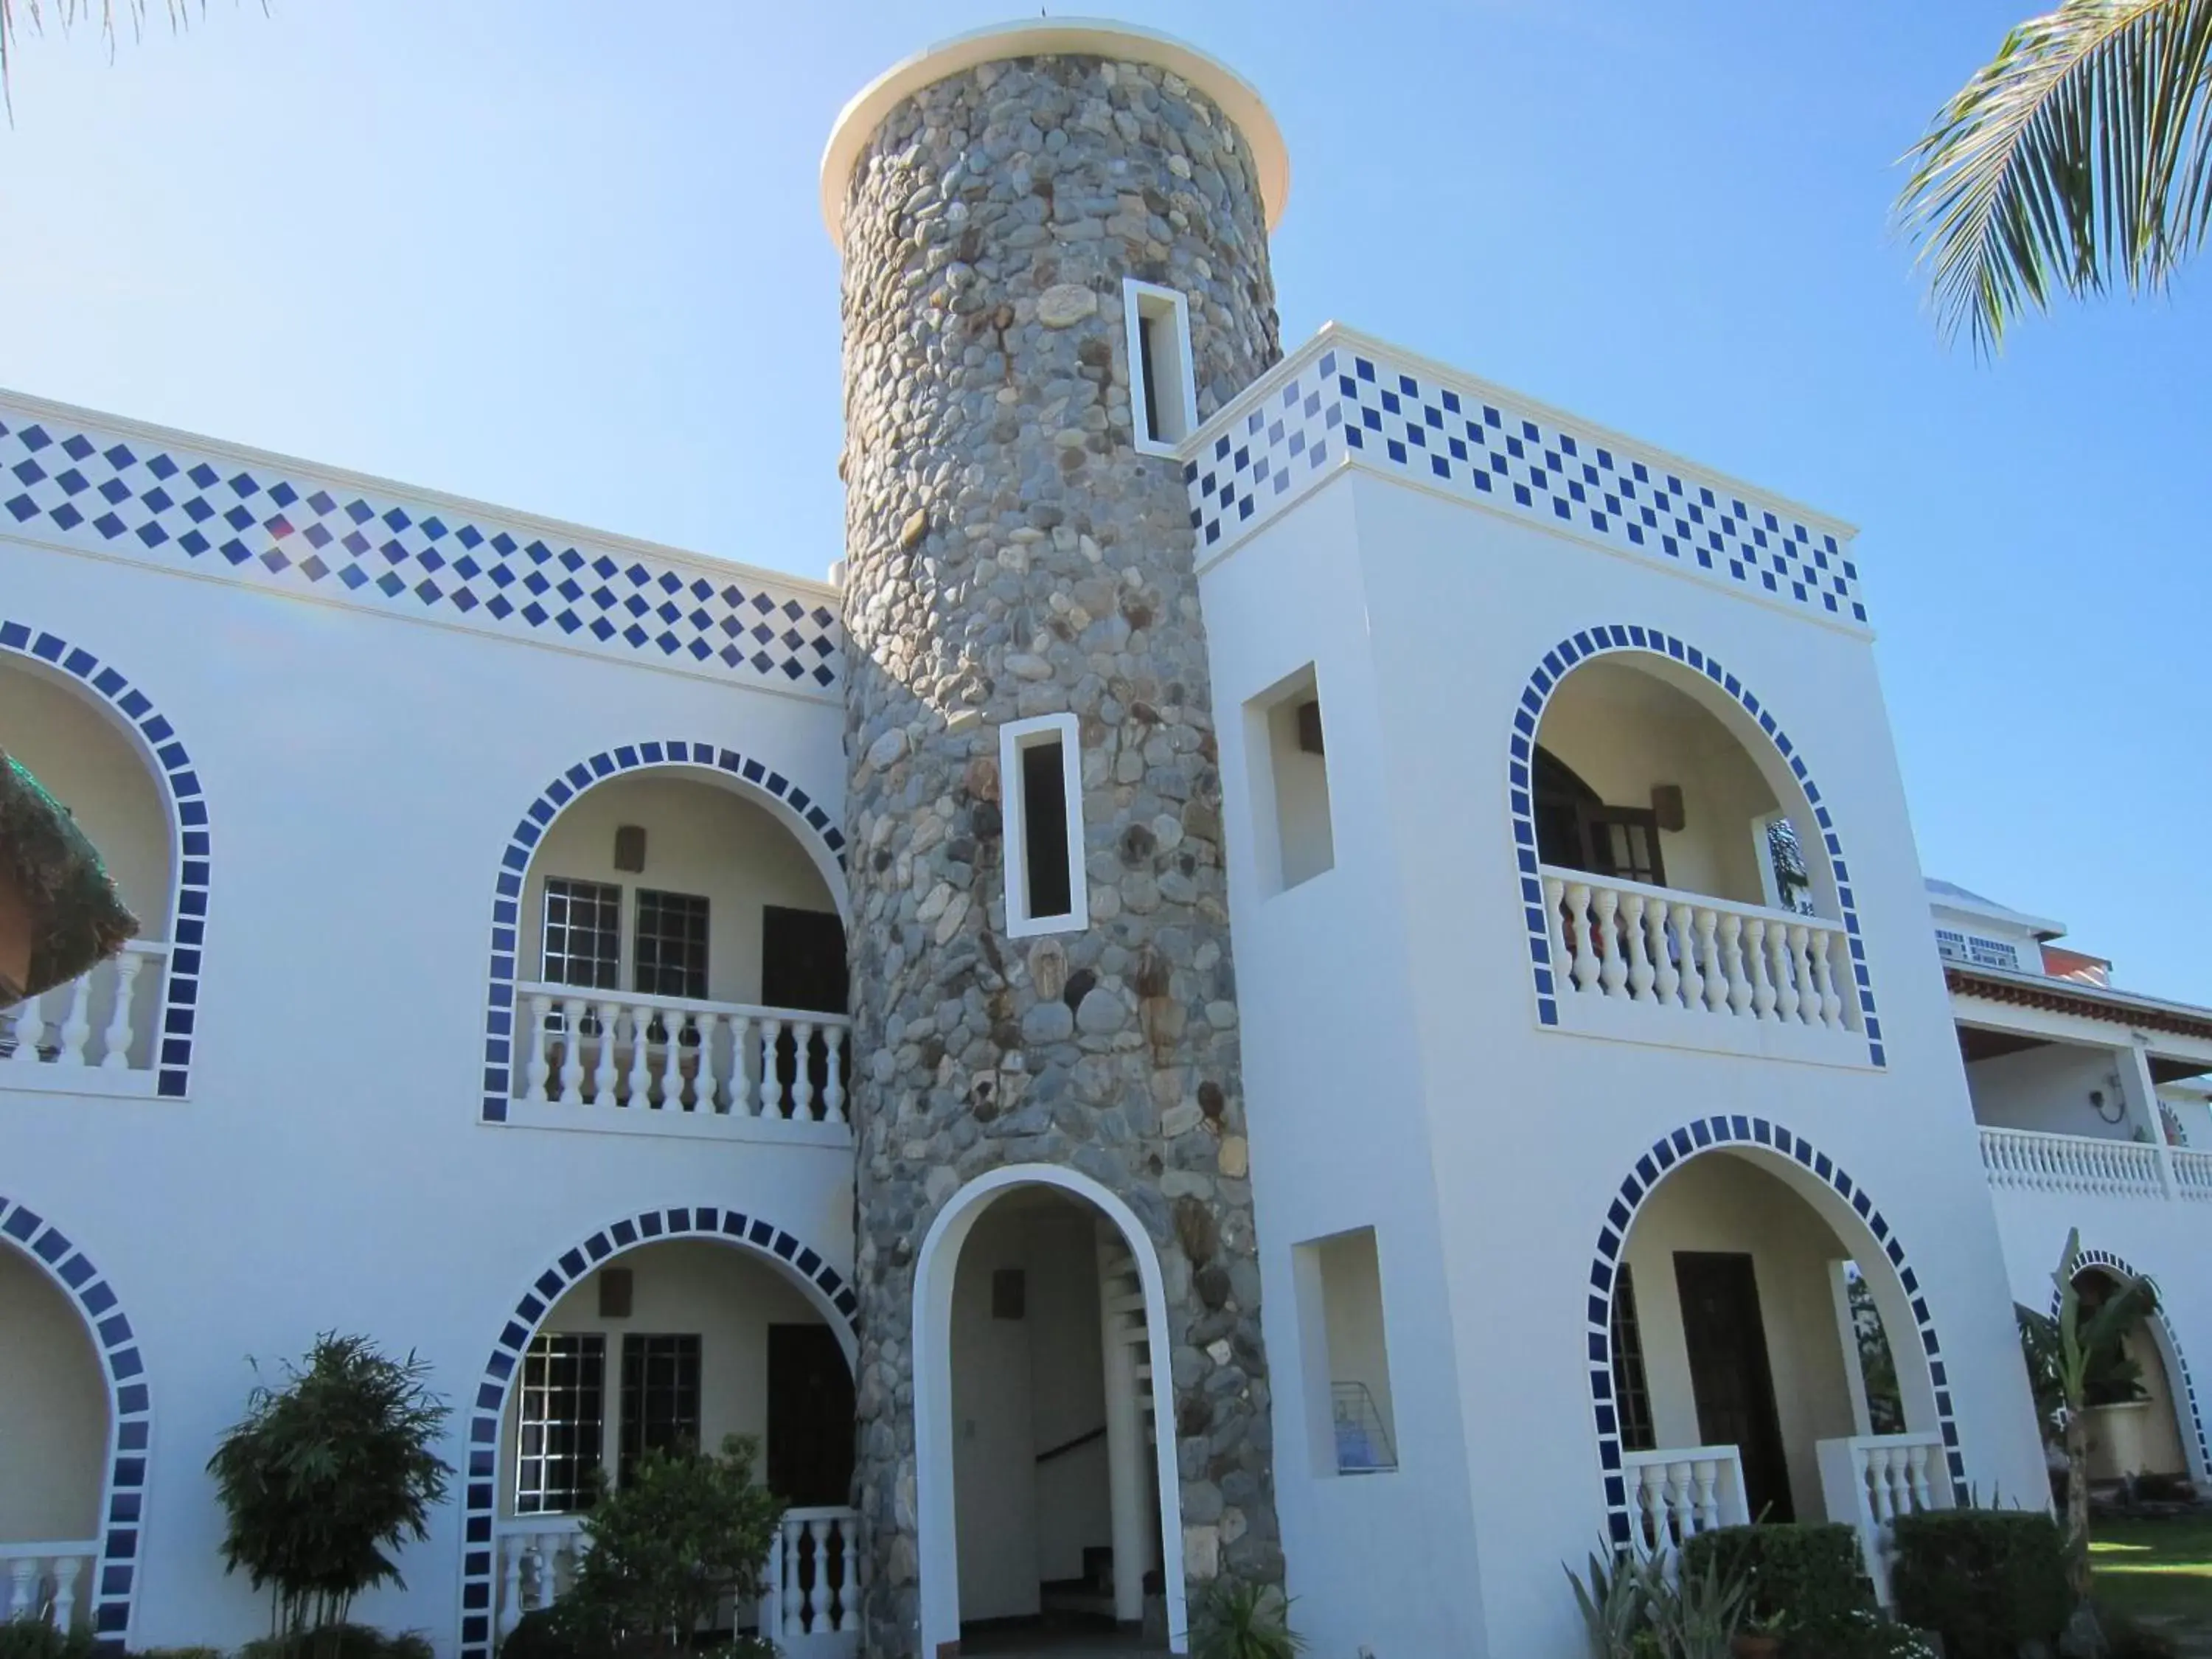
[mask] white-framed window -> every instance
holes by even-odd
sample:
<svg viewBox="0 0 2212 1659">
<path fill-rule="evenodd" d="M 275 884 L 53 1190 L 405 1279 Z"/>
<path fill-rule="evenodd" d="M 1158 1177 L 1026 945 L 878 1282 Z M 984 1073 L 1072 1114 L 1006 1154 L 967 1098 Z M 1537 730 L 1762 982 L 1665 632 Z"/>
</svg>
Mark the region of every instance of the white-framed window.
<svg viewBox="0 0 2212 1659">
<path fill-rule="evenodd" d="M 1059 714 L 1011 722 L 1000 729 L 1000 773 L 1004 819 L 1006 931 L 1010 938 L 1083 930 L 1088 927 L 1087 889 L 1083 866 L 1082 782 L 1078 721 L 1073 714 Z"/>
<path fill-rule="evenodd" d="M 1124 301 L 1132 410 L 1136 447 L 1144 453 L 1170 455 L 1199 424 L 1188 298 L 1177 290 L 1125 277 Z"/>
<path fill-rule="evenodd" d="M 525 1353 L 519 1409 L 514 1505 L 516 1514 L 569 1514 L 587 1509 L 593 1493 L 593 1476 L 601 1462 L 605 1408 L 605 1337 L 599 1334 L 548 1334 L 536 1335 Z"/>
</svg>

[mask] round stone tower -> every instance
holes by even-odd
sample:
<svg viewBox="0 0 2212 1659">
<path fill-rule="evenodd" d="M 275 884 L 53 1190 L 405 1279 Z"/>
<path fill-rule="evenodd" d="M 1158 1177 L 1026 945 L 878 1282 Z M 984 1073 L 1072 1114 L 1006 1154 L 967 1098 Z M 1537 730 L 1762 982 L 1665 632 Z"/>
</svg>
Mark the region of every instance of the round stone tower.
<svg viewBox="0 0 2212 1659">
<path fill-rule="evenodd" d="M 960 38 L 893 69 L 846 107 L 823 158 L 823 210 L 843 255 L 849 882 L 856 1065 L 859 1487 L 867 1565 L 867 1652 L 910 1656 L 922 1640 L 923 1505 L 917 1502 L 916 1365 L 944 1363 L 915 1322 L 916 1264 L 933 1223 L 970 1181 L 1006 1165 L 1075 1170 L 1134 1213 L 1158 1258 L 1172 1357 L 1171 1463 L 1176 1489 L 1163 1541 L 1194 1598 L 1214 1577 L 1279 1583 L 1283 1571 L 1271 1480 L 1270 1386 L 1262 1342 L 1208 663 L 1182 463 L 1159 452 L 1158 406 L 1188 384 L 1201 421 L 1280 355 L 1266 235 L 1287 187 L 1280 134 L 1255 93 L 1226 68 L 1175 41 L 1120 26 L 1041 20 Z M 1079 926 L 1010 927 L 1003 726 L 1043 715 L 1072 716 L 1079 763 Z M 1164 356 L 1133 410 L 1127 278 L 1182 295 L 1190 367 Z M 1176 352 L 1170 313 L 1157 349 Z"/>
</svg>

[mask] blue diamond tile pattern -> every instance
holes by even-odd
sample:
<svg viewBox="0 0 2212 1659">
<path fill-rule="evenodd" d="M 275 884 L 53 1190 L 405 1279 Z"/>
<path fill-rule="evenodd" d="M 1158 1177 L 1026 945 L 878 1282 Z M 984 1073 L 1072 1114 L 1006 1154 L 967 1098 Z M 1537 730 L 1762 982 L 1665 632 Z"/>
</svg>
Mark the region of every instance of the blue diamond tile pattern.
<svg viewBox="0 0 2212 1659">
<path fill-rule="evenodd" d="M 609 1261 L 641 1246 L 668 1239 L 709 1240 L 750 1253 L 793 1281 L 817 1305 L 850 1353 L 855 1340 L 859 1304 L 855 1291 L 823 1254 L 769 1219 L 714 1205 L 648 1209 L 613 1221 L 550 1261 L 516 1303 L 465 1408 L 467 1439 L 463 1485 L 462 1589 L 459 1652 L 461 1659 L 492 1659 L 500 1638 L 495 1626 L 501 1431 L 502 1413 L 529 1346 L 556 1301 Z"/>
<path fill-rule="evenodd" d="M 1380 348 L 1344 343 L 1333 329 L 1250 387 L 1201 433 L 1184 471 L 1201 563 L 1220 554 L 1340 468 L 1360 465 L 1850 626 L 1869 623 L 1846 531 L 1808 521 L 1802 508 L 1762 501 L 1737 484 L 1698 476 L 1678 461 L 1638 454 L 1617 439 L 1578 430 L 1479 382 L 1448 385 L 1427 368 L 1415 374 Z"/>
<path fill-rule="evenodd" d="M 1733 1115 L 1698 1119 L 1662 1136 L 1641 1155 L 1610 1202 L 1589 1273 L 1585 1340 L 1610 1538 L 1624 1548 L 1632 1540 L 1633 1522 L 1613 1376 L 1613 1300 L 1631 1224 L 1650 1193 L 1678 1164 L 1724 1148 L 1748 1149 L 1754 1159 L 1787 1161 L 1829 1188 L 1849 1206 L 1874 1253 L 1889 1262 L 1909 1303 L 1917 1335 L 1929 1369 L 1954 1504 L 1967 1507 L 1971 1492 L 1945 1360 L 1928 1301 L 1912 1261 L 1888 1219 L 1864 1189 L 1834 1159 L 1780 1123 L 1756 1116 Z"/>
<path fill-rule="evenodd" d="M 131 1636 L 141 1526 L 148 1484 L 152 1410 L 147 1366 L 136 1332 L 116 1291 L 76 1243 L 50 1220 L 21 1203 L 0 1196 L 0 1249 L 13 1249 L 44 1271 L 76 1309 L 97 1350 L 107 1395 L 109 1436 L 102 1490 L 98 1555 L 89 1583 L 81 1577 L 76 1588 L 80 1607 L 89 1606 L 93 1634 L 100 1652 L 121 1654 Z"/>
<path fill-rule="evenodd" d="M 189 448 L 174 442 L 81 429 L 77 419 L 11 403 L 0 405 L 0 534 L 10 531 L 137 562 L 208 574 L 258 587 L 746 681 L 826 693 L 839 687 L 843 640 L 839 617 L 818 592 L 700 559 L 680 561 L 621 544 L 586 544 L 455 506 L 380 493 L 295 467 Z"/>
</svg>

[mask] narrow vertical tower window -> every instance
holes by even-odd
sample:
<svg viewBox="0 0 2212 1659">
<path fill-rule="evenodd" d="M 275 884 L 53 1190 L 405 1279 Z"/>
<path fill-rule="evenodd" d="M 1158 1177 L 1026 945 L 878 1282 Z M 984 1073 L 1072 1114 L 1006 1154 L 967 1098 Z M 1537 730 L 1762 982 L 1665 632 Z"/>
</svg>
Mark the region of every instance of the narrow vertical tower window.
<svg viewBox="0 0 2212 1659">
<path fill-rule="evenodd" d="M 1006 931 L 1012 937 L 1084 929 L 1089 923 L 1081 872 L 1082 848 L 1081 769 L 1077 723 L 1073 715 L 1060 714 L 1014 722 L 1001 730 L 1001 772 L 1005 813 Z"/>
<path fill-rule="evenodd" d="M 1123 283 L 1133 416 L 1137 448 L 1147 453 L 1171 454 L 1198 425 L 1188 299 L 1178 290 L 1127 278 Z"/>
</svg>

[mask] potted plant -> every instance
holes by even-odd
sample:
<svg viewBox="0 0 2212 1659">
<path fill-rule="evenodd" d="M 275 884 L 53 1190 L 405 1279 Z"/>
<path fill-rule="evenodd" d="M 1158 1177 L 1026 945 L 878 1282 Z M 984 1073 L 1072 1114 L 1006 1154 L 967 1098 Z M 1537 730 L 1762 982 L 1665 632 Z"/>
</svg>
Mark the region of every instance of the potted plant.
<svg viewBox="0 0 2212 1659">
<path fill-rule="evenodd" d="M 1742 1626 L 1732 1638 L 1729 1649 L 1734 1659 L 1775 1659 L 1781 1650 L 1784 1636 L 1791 1620 L 1786 1611 L 1778 1610 L 1769 1613 L 1753 1613 L 1746 1616 Z"/>
</svg>

